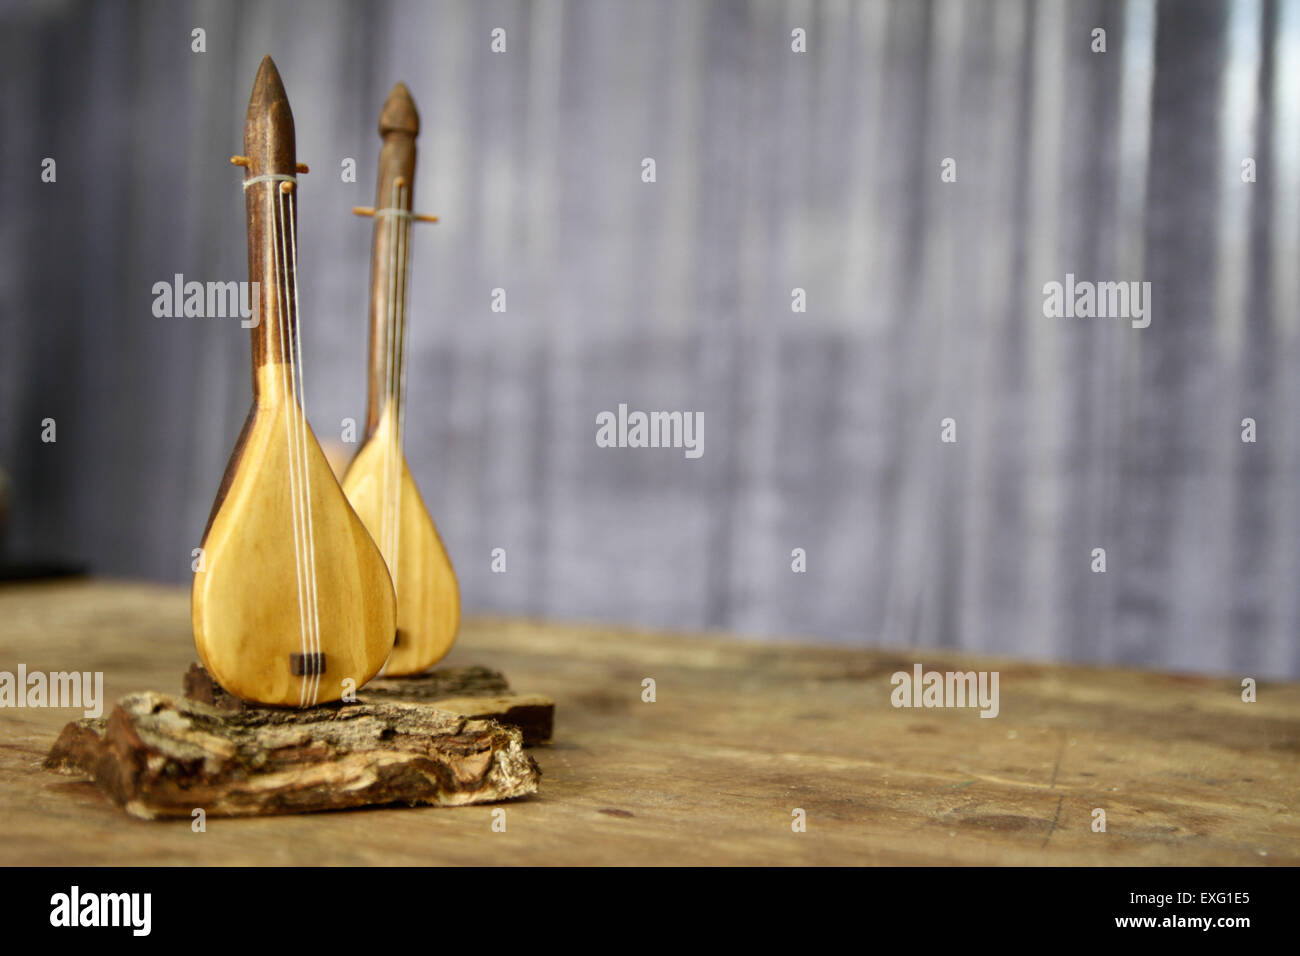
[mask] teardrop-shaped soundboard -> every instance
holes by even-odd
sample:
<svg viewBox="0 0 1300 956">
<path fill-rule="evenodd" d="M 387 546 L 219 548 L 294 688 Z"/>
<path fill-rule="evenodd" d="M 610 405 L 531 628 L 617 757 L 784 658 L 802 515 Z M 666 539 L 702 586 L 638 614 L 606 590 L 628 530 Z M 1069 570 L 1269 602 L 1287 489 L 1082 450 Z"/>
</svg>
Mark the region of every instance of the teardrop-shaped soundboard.
<svg viewBox="0 0 1300 956">
<path fill-rule="evenodd" d="M 393 556 L 389 562 L 397 593 L 397 637 L 390 657 L 383 670 L 384 675 L 397 676 L 418 673 L 432 666 L 446 654 L 454 642 L 459 624 L 459 593 L 453 567 L 403 455 L 392 456 L 389 430 L 396 427 L 394 416 L 386 413 L 347 471 L 342 485 L 351 503 L 380 546 L 381 553 Z M 399 482 L 395 495 L 391 476 Z M 393 476 L 394 462 L 401 476 Z"/>
<path fill-rule="evenodd" d="M 420 673 L 441 659 L 454 643 L 459 622 L 459 593 L 453 567 L 410 471 L 403 450 L 406 368 L 406 301 L 411 223 L 422 218 L 411 213 L 419 117 L 405 85 L 396 84 L 381 112 L 379 129 L 383 144 L 380 155 L 376 207 L 360 211 L 375 218 L 371 268 L 370 366 L 366 441 L 344 476 L 343 488 L 389 564 L 397 594 L 397 639 L 383 673 L 392 676 Z"/>
<path fill-rule="evenodd" d="M 243 699 L 267 705 L 306 706 L 340 699 L 378 674 L 392 648 L 396 629 L 395 593 L 384 559 L 342 491 L 303 414 L 296 285 L 296 173 L 293 118 L 278 72 L 268 56 L 257 74 L 245 125 L 245 155 L 234 159 L 247 170 L 244 186 L 248 224 L 250 279 L 259 284 L 259 320 L 253 331 L 254 403 L 226 471 L 205 532 L 192 592 L 192 619 L 196 648 L 205 667 L 224 688 Z"/>
</svg>

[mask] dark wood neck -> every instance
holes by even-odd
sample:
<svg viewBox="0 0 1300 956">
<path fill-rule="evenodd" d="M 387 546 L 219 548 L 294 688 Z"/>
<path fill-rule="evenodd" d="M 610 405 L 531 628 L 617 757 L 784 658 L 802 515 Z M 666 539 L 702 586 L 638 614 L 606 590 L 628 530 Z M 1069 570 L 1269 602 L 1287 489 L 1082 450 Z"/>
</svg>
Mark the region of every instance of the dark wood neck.
<svg viewBox="0 0 1300 956">
<path fill-rule="evenodd" d="M 411 213 L 416 161 L 416 139 L 419 129 L 418 113 L 405 86 L 399 82 L 390 94 L 381 112 L 379 130 L 383 145 L 380 152 L 375 207 L 371 262 L 370 327 L 367 435 L 374 433 L 388 403 L 394 402 L 393 414 L 398 411 L 396 403 L 400 398 L 389 372 L 392 365 L 400 372 L 405 346 L 405 295 L 409 257 L 411 222 L 408 217 L 382 214 L 382 210 L 396 208 Z M 407 252 L 403 262 L 397 255 L 397 243 L 404 243 Z"/>
<path fill-rule="evenodd" d="M 255 182 L 244 189 L 247 220 L 249 280 L 258 284 L 258 324 L 251 330 L 254 397 L 259 397 L 261 368 L 282 363 L 293 384 L 293 357 L 296 353 L 298 337 L 295 286 L 296 181 L 278 179 Z M 269 55 L 262 61 L 249 102 L 244 131 L 244 155 L 235 159 L 246 168 L 245 182 L 267 175 L 296 177 L 295 131 L 292 113 L 279 73 Z M 274 400 L 277 396 L 260 396 Z"/>
</svg>

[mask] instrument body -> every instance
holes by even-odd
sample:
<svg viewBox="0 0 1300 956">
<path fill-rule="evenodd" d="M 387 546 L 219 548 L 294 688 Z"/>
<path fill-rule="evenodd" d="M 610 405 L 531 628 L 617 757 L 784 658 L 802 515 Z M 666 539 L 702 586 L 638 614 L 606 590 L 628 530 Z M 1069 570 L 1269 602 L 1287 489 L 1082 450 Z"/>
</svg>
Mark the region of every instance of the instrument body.
<svg viewBox="0 0 1300 956">
<path fill-rule="evenodd" d="M 250 280 L 259 284 L 259 320 L 252 332 L 254 402 L 229 463 L 208 522 L 192 592 L 192 619 L 196 648 L 205 667 L 225 689 L 246 700 L 268 705 L 305 706 L 341 699 L 377 675 L 393 645 L 396 621 L 395 595 L 384 559 L 348 502 L 312 432 L 303 411 L 296 286 L 296 190 L 293 119 L 278 73 L 268 56 L 258 72 L 245 125 L 245 156 L 235 159 L 248 170 L 245 182 Z"/>
<path fill-rule="evenodd" d="M 459 593 L 453 566 L 413 478 L 403 452 L 405 405 L 406 307 L 409 238 L 413 219 L 412 204 L 419 116 L 404 85 L 398 83 L 387 100 L 380 116 L 381 151 L 376 199 L 371 264 L 371 280 L 368 409 L 365 441 L 344 476 L 342 488 L 384 555 L 393 578 L 397 600 L 397 640 L 382 673 L 393 676 L 419 673 L 439 661 L 454 643 L 459 623 Z"/>
</svg>

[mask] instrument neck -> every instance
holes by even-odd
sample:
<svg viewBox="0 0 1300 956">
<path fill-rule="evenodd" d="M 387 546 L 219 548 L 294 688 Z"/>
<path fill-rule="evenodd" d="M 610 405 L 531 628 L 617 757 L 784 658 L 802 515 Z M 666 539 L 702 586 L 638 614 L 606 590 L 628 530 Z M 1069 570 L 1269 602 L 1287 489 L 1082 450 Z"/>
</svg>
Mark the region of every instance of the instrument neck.
<svg viewBox="0 0 1300 956">
<path fill-rule="evenodd" d="M 374 434 L 387 409 L 395 420 L 399 418 L 404 395 L 407 299 L 412 200 L 416 159 L 415 136 L 396 129 L 385 134 L 379 162 L 379 179 L 376 194 L 371 263 L 370 340 L 367 434 Z"/>
<path fill-rule="evenodd" d="M 252 183 L 245 190 L 249 237 L 249 276 L 258 288 L 258 323 L 251 331 L 254 399 L 263 404 L 279 402 L 284 395 L 279 386 L 287 381 L 287 396 L 296 395 L 296 369 L 300 354 L 297 300 L 296 183 L 291 178 Z M 263 387 L 272 380 L 277 386 L 268 393 Z"/>
</svg>

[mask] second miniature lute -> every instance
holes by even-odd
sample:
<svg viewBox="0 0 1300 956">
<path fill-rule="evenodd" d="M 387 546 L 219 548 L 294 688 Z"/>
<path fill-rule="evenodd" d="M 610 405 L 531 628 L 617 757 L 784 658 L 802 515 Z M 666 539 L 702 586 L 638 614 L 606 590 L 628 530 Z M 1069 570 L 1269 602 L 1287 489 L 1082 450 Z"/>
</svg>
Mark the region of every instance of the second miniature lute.
<svg viewBox="0 0 1300 956">
<path fill-rule="evenodd" d="M 459 621 L 459 593 L 453 567 L 406 462 L 403 448 L 406 414 L 407 295 L 411 228 L 413 221 L 434 219 L 411 212 L 419 118 L 406 86 L 398 82 L 382 108 L 379 125 L 381 140 L 376 207 L 354 209 L 356 213 L 374 217 L 371 268 L 369 387 L 366 440 L 344 476 L 343 489 L 382 551 L 394 580 L 397 599 L 397 637 L 383 674 L 393 676 L 413 674 L 429 668 L 447 653 L 455 639 Z"/>
<path fill-rule="evenodd" d="M 293 116 L 279 75 L 269 56 L 261 64 L 248 107 L 244 135 L 245 154 L 231 160 L 244 168 L 250 280 L 259 285 L 258 320 L 252 331 L 254 401 L 226 471 L 205 532 L 193 584 L 192 621 L 196 646 L 204 666 L 225 689 L 243 699 L 267 705 L 306 706 L 340 699 L 364 684 L 381 669 L 393 645 L 396 620 L 394 591 L 385 561 L 340 488 L 307 422 L 302 401 L 303 380 L 298 321 L 296 223 L 297 174 L 307 170 L 296 163 Z"/>
</svg>

